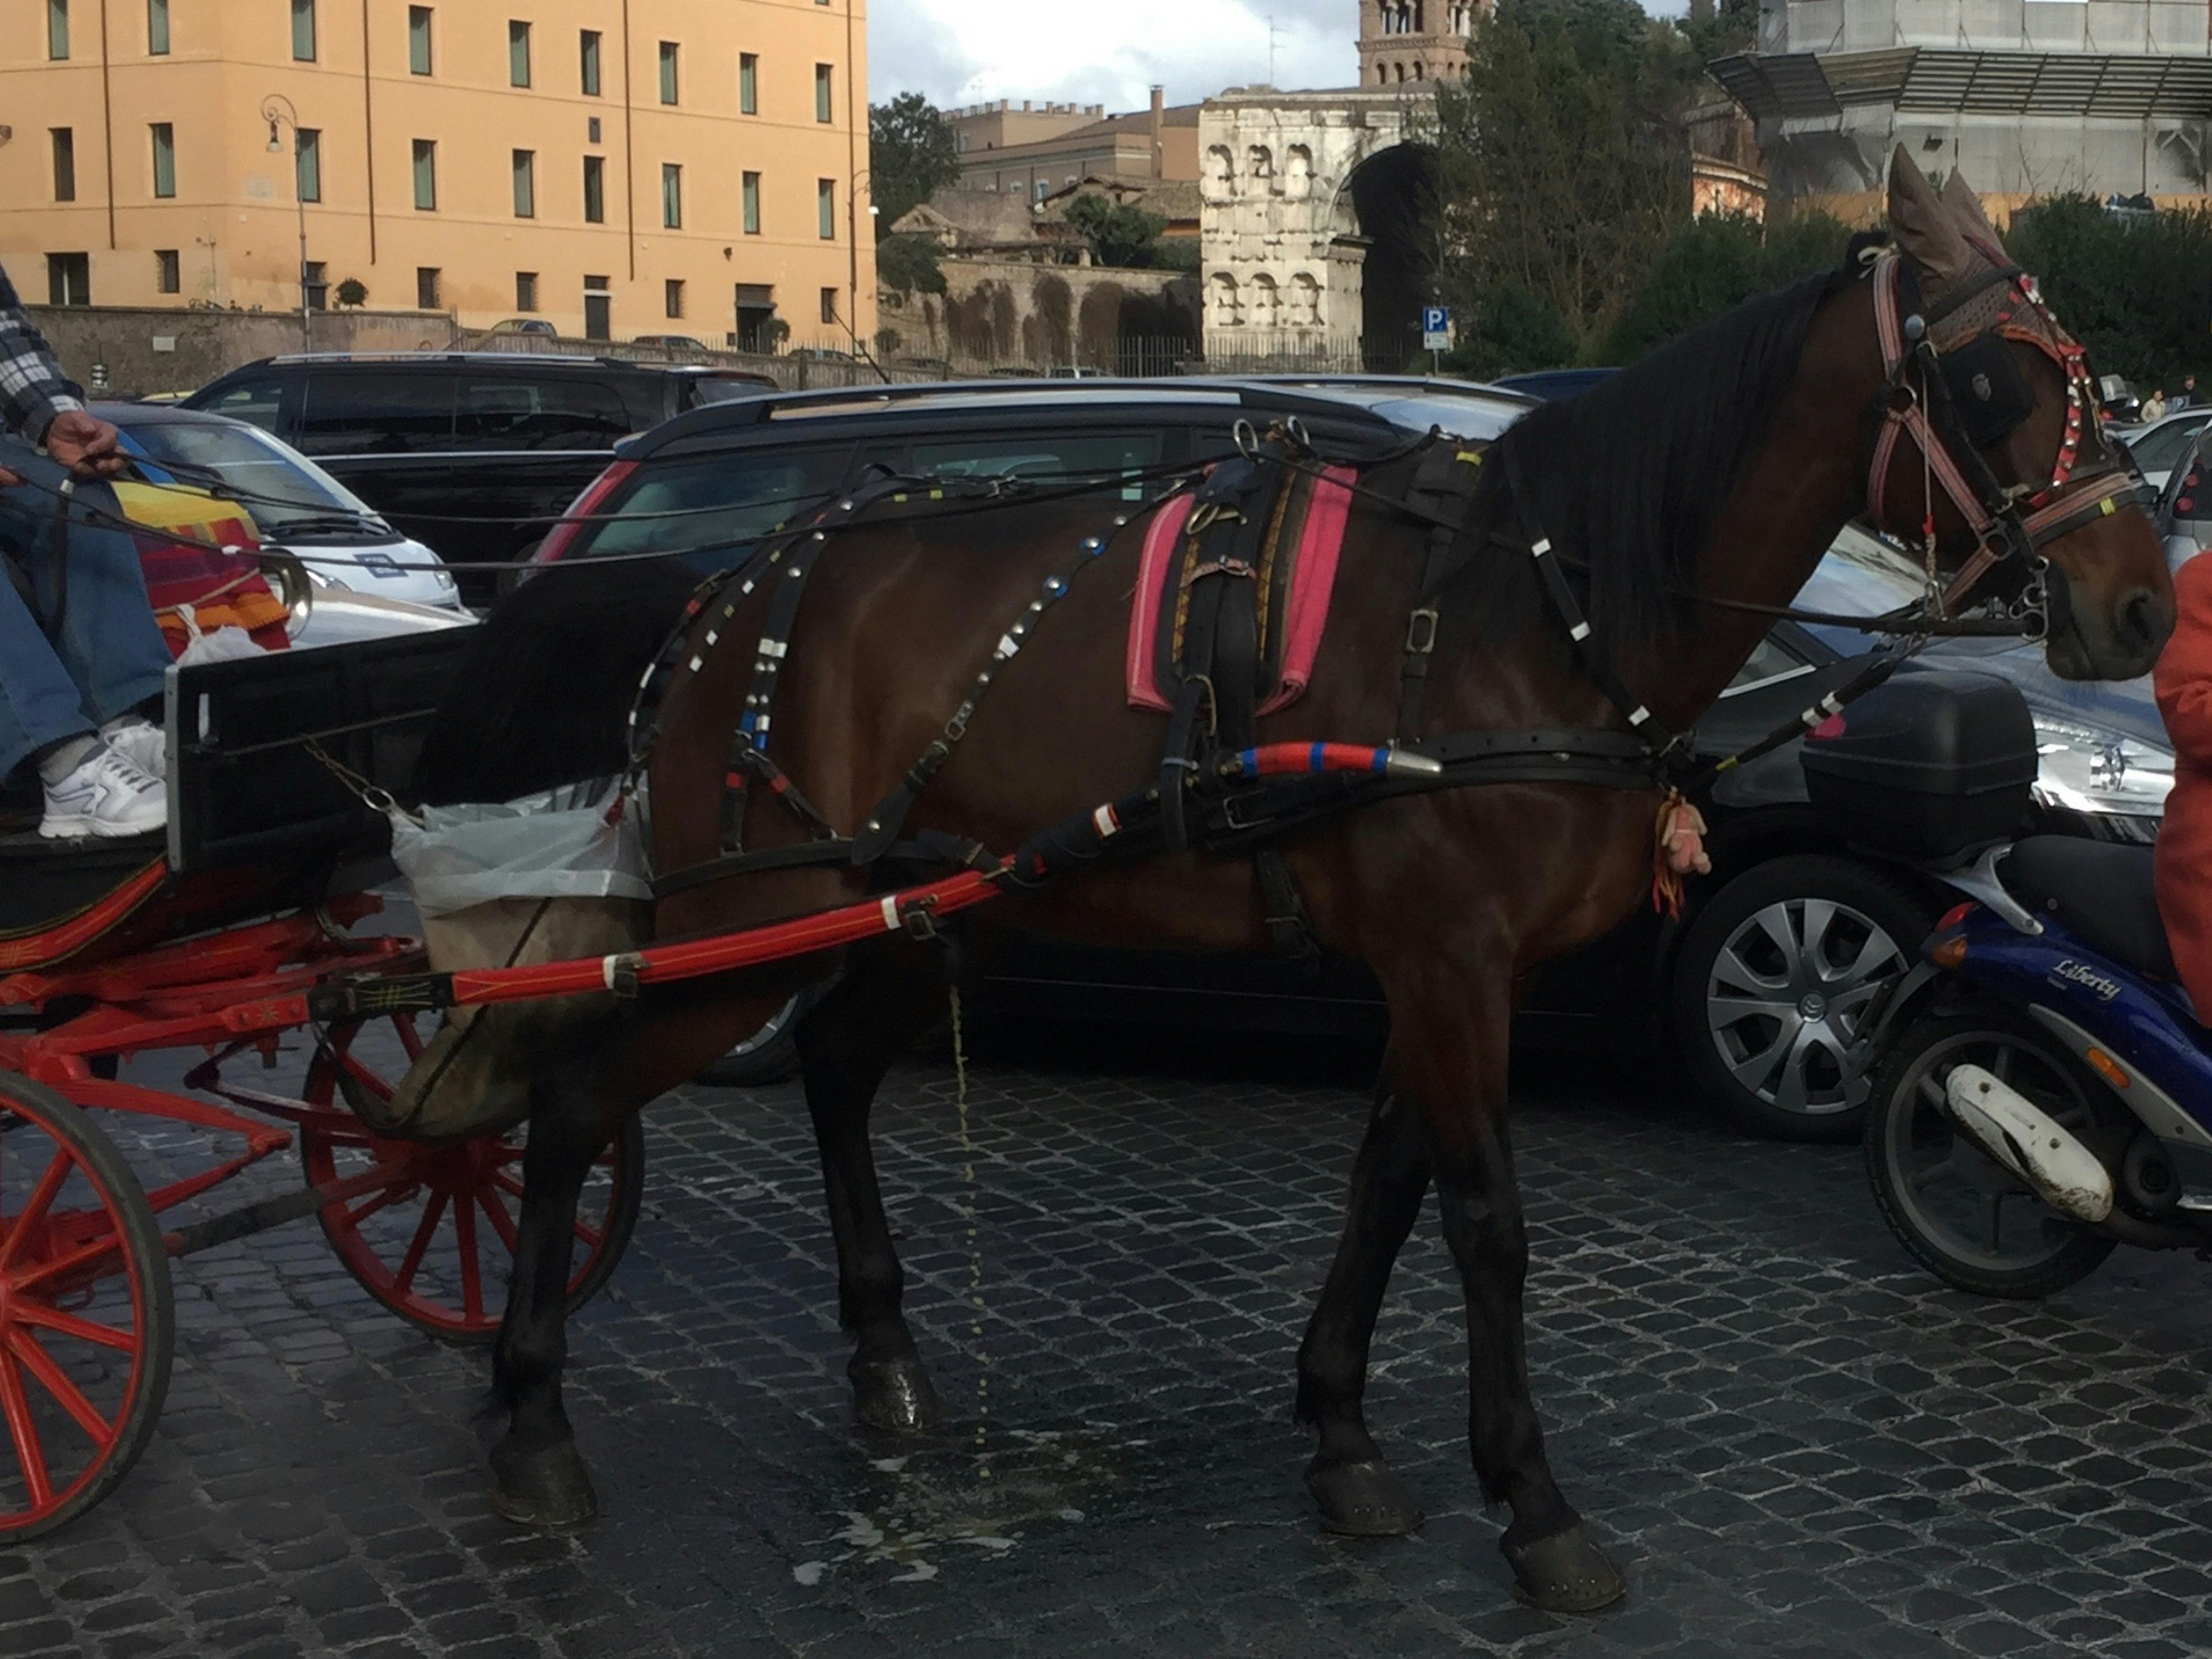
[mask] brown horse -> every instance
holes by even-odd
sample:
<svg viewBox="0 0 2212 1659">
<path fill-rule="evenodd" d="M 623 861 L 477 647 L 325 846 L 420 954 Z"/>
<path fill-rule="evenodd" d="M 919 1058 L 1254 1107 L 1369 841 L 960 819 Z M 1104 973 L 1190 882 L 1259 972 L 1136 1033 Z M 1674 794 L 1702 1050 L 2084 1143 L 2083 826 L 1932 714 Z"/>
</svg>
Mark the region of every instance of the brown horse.
<svg viewBox="0 0 2212 1659">
<path fill-rule="evenodd" d="M 1754 301 L 1574 401 L 1535 410 L 1501 439 L 1468 515 L 1437 630 L 1419 735 L 1559 728 L 1630 731 L 1532 572 L 1531 544 L 1548 537 L 1617 676 L 1667 728 L 1684 727 L 1727 685 L 1768 624 L 1753 607 L 1786 605 L 1846 520 L 1874 509 L 1954 572 L 1990 537 L 2030 526 L 2049 559 L 2050 664 L 2069 678 L 2131 677 L 2148 669 L 2172 624 L 2172 599 L 2161 548 L 2103 446 L 2078 354 L 2003 258 L 1970 192 L 1943 198 L 1899 151 L 1890 183 L 1897 269 L 1875 281 L 1873 261 Z M 1392 1016 L 1386 1083 L 1354 1164 L 1345 1235 L 1299 1356 L 1297 1409 L 1320 1437 L 1308 1480 L 1328 1527 L 1365 1534 L 1407 1531 L 1422 1518 L 1362 1419 L 1367 1349 L 1390 1267 L 1432 1179 L 1468 1302 L 1471 1455 L 1484 1496 L 1512 1511 L 1500 1543 L 1528 1597 L 1551 1609 L 1591 1610 L 1625 1589 L 1552 1477 L 1528 1382 L 1521 1310 L 1527 1248 L 1505 1127 L 1507 1038 L 1516 981 L 1535 964 L 1601 935 L 1645 896 L 1652 874 L 1655 788 L 1540 780 L 1400 795 L 1315 824 L 1283 848 L 1317 939 L 1375 972 Z M 1053 579 L 1080 568 L 985 696 L 909 822 L 1004 850 L 1159 775 L 1163 719 L 1124 706 L 1122 647 L 1140 530 L 1093 497 L 866 513 L 822 541 L 772 696 L 774 756 L 827 823 L 848 836 L 945 726 L 1009 628 Z M 594 1503 L 559 1395 L 571 1219 L 584 1170 L 622 1120 L 753 1031 L 800 986 L 841 975 L 799 1030 L 807 1102 L 819 1137 L 860 1417 L 897 1430 L 927 1427 L 939 1411 L 900 1307 L 902 1278 L 870 1158 L 868 1107 L 890 1061 L 944 1010 L 943 962 L 933 945 L 890 933 L 877 945 L 581 1004 L 559 1036 L 507 1062 L 531 1077 L 531 1132 L 515 1283 L 495 1358 L 495 1392 L 510 1422 L 492 1457 L 501 1511 L 536 1525 L 579 1522 Z M 1310 691 L 1260 725 L 1262 741 L 1388 739 L 1431 528 L 1399 508 L 1418 463 L 1406 458 L 1368 472 Z M 696 624 L 660 708 L 649 767 L 653 852 L 664 872 L 708 864 L 724 851 L 725 776 L 778 577 L 742 599 L 734 587 Z M 1185 851 L 1096 871 L 991 906 L 990 924 L 1074 940 L 1221 951 L 1266 947 L 1263 895 L 1249 860 Z M 532 658 L 538 626 L 611 605 L 611 583 L 554 576 L 531 585 L 487 630 L 487 662 L 462 695 L 474 721 L 491 686 L 542 726 L 562 702 L 570 665 Z M 656 939 L 725 933 L 861 897 L 870 875 L 850 866 L 762 870 L 692 885 L 659 903 Z M 449 732 L 433 753 L 446 788 L 515 794 L 538 782 L 520 731 L 501 733 L 466 766 Z M 1901 420 L 1948 395 L 1949 370 L 1911 352 L 1922 337 L 1972 365 L 1960 398 L 2017 402 L 2009 416 L 1948 406 L 1932 431 Z M 750 850 L 804 842 L 809 828 L 763 797 L 744 821 Z M 2025 545 L 1976 595 L 2023 594 L 2035 559 Z M 605 761 L 563 737 L 545 768 Z"/>
</svg>

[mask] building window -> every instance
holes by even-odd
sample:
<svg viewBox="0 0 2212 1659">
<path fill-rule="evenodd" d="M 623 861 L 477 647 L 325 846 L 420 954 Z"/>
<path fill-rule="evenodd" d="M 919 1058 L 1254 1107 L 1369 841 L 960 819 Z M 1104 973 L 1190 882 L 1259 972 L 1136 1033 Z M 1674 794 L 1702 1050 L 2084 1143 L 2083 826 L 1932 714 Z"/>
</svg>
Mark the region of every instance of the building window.
<svg viewBox="0 0 2212 1659">
<path fill-rule="evenodd" d="M 517 272 L 515 277 L 516 309 L 525 314 L 538 311 L 538 274 L 534 272 Z"/>
<path fill-rule="evenodd" d="M 176 193 L 175 161 L 173 128 L 168 122 L 150 125 L 153 195 L 159 199 L 174 198 Z"/>
<path fill-rule="evenodd" d="M 663 41 L 659 44 L 659 100 L 663 106 L 676 106 L 679 100 L 679 48 L 678 43 Z"/>
<path fill-rule="evenodd" d="M 587 143 L 595 144 L 602 142 L 602 122 L 600 117 L 594 116 L 587 118 Z"/>
<path fill-rule="evenodd" d="M 585 30 L 580 35 L 580 86 L 582 95 L 596 97 L 602 94 L 601 67 L 602 36 L 599 31 Z"/>
<path fill-rule="evenodd" d="M 583 211 L 586 222 L 597 224 L 605 222 L 605 174 L 604 158 L 588 155 L 583 158 Z"/>
<path fill-rule="evenodd" d="M 313 312 L 326 311 L 329 307 L 329 286 L 325 262 L 312 261 L 304 263 L 301 269 L 304 309 Z"/>
<path fill-rule="evenodd" d="M 317 59 L 317 0 L 291 0 L 291 55 L 295 61 L 312 62 Z"/>
<path fill-rule="evenodd" d="M 757 53 L 745 52 L 740 54 L 738 70 L 739 108 L 741 113 L 750 115 L 758 113 L 757 84 L 759 59 Z"/>
<path fill-rule="evenodd" d="M 518 149 L 512 152 L 513 201 L 514 216 L 525 219 L 535 217 L 534 151 Z"/>
<path fill-rule="evenodd" d="M 441 272 L 439 268 L 422 267 L 416 269 L 417 300 L 418 310 L 433 311 L 441 309 Z"/>
<path fill-rule="evenodd" d="M 434 141 L 417 139 L 412 143 L 414 205 L 417 210 L 434 211 L 437 205 L 436 175 L 436 144 Z"/>
<path fill-rule="evenodd" d="M 665 228 L 680 228 L 683 223 L 682 207 L 682 167 L 676 164 L 663 164 L 661 171 L 662 222 Z"/>
<path fill-rule="evenodd" d="M 742 173 L 741 186 L 742 228 L 745 234 L 759 234 L 761 231 L 761 173 L 749 171 Z"/>
<path fill-rule="evenodd" d="M 433 73 L 433 8 L 424 5 L 410 5 L 408 10 L 409 71 L 413 75 L 427 76 Z"/>
<path fill-rule="evenodd" d="M 58 203 L 74 202 L 76 196 L 73 128 L 58 128 L 50 130 L 52 161 L 53 198 Z"/>
<path fill-rule="evenodd" d="M 531 24 L 526 21 L 511 20 L 507 26 L 510 86 L 517 88 L 529 88 L 532 83 L 531 49 Z"/>
<path fill-rule="evenodd" d="M 664 285 L 665 316 L 671 319 L 681 319 L 684 314 L 685 283 L 679 279 L 666 279 Z"/>
<path fill-rule="evenodd" d="M 833 287 L 823 287 L 819 291 L 819 314 L 821 322 L 827 325 L 836 325 L 839 320 L 837 305 L 839 290 Z"/>
<path fill-rule="evenodd" d="M 822 240 L 835 240 L 836 228 L 835 185 L 832 179 L 817 179 L 817 234 Z"/>
<path fill-rule="evenodd" d="M 180 294 L 181 289 L 180 252 L 177 250 L 156 250 L 155 253 L 157 267 L 157 291 L 165 295 Z"/>
<path fill-rule="evenodd" d="M 611 338 L 611 305 L 609 277 L 586 274 L 584 278 L 583 306 L 586 338 L 597 341 L 606 341 Z"/>
<path fill-rule="evenodd" d="M 168 0 L 147 0 L 147 21 L 148 51 L 149 55 L 168 55 L 171 50 L 169 7 Z M 163 289 L 164 293 L 177 291 L 173 289 Z"/>
<path fill-rule="evenodd" d="M 296 131 L 295 168 L 295 185 L 300 201 L 318 203 L 322 200 L 319 149 L 320 131 L 302 129 Z"/>
<path fill-rule="evenodd" d="M 818 123 L 830 123 L 833 119 L 833 65 L 817 63 L 815 66 L 815 118 Z"/>
<path fill-rule="evenodd" d="M 48 253 L 47 257 L 49 304 L 55 306 L 89 306 L 89 255 L 83 252 Z"/>
<path fill-rule="evenodd" d="M 57 61 L 67 60 L 70 56 L 70 0 L 46 0 L 48 58 Z M 50 256 L 50 259 L 72 258 L 78 256 Z"/>
</svg>

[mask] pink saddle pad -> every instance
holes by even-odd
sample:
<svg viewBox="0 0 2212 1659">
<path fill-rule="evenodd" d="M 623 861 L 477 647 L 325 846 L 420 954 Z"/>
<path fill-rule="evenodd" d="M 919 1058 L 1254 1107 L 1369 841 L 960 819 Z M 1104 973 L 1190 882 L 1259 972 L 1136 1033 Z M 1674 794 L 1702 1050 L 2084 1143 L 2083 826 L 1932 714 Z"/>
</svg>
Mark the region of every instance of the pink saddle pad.
<svg viewBox="0 0 2212 1659">
<path fill-rule="evenodd" d="M 1351 468 L 1329 467 L 1315 481 L 1292 564 L 1285 617 L 1280 677 L 1276 690 L 1258 705 L 1257 714 L 1268 714 L 1294 702 L 1308 686 L 1327 621 L 1357 475 Z M 1156 647 L 1164 607 L 1173 601 L 1168 587 L 1180 538 L 1195 502 L 1187 492 L 1169 501 L 1154 514 L 1147 529 L 1130 617 L 1126 659 L 1127 699 L 1132 708 L 1166 713 L 1172 705 L 1158 684 Z"/>
</svg>

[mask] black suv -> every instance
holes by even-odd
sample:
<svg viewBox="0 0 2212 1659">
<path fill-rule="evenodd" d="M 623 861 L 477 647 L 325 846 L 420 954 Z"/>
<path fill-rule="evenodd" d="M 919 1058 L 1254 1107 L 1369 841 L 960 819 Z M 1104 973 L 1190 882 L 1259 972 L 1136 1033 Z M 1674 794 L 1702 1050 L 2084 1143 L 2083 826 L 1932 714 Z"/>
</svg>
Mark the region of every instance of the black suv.
<svg viewBox="0 0 2212 1659">
<path fill-rule="evenodd" d="M 545 533 L 545 526 L 601 471 L 618 441 L 706 403 L 756 394 L 773 383 L 738 371 L 640 364 L 610 359 L 491 352 L 290 356 L 260 361 L 224 374 L 183 402 L 258 425 L 314 459 L 400 530 L 453 561 L 518 560 Z M 463 574 L 462 593 L 477 603 L 490 599 L 496 585 L 489 575 Z"/>
</svg>

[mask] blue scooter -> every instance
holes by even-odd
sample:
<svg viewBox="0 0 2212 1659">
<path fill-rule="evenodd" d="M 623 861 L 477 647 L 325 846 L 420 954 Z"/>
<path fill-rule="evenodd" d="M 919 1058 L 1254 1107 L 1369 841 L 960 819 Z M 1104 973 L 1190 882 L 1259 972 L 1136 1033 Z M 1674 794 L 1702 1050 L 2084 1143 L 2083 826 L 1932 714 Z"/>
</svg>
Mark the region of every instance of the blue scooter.
<svg viewBox="0 0 2212 1659">
<path fill-rule="evenodd" d="M 2085 1278 L 2120 1243 L 2212 1250 L 2212 1039 L 2179 986 L 2152 890 L 2152 849 L 2063 836 L 2034 836 L 1993 850 L 1942 878 L 1968 896 L 1942 918 L 1923 948 L 1923 961 L 1895 988 L 1875 1025 L 1875 1066 L 1865 1149 L 1874 1192 L 1885 1218 L 1910 1252 L 1939 1277 L 1964 1290 L 2016 1298 L 2045 1296 Z"/>
<path fill-rule="evenodd" d="M 2154 896 L 2151 848 L 2068 836 L 2019 836 L 2039 764 L 2033 720 L 2014 688 L 1984 675 L 1932 672 L 1870 694 L 1808 736 L 1801 758 L 1812 804 L 1850 844 L 1911 864 L 1961 896 L 1923 946 L 1923 961 L 1864 1012 L 1847 1067 L 1871 1079 L 1865 1152 L 1881 1211 L 1909 1251 L 1947 1283 L 1977 1292 L 2022 1298 L 2048 1295 L 2089 1274 L 2118 1243 L 2212 1250 L 2212 1040 L 2179 984 Z"/>
</svg>

